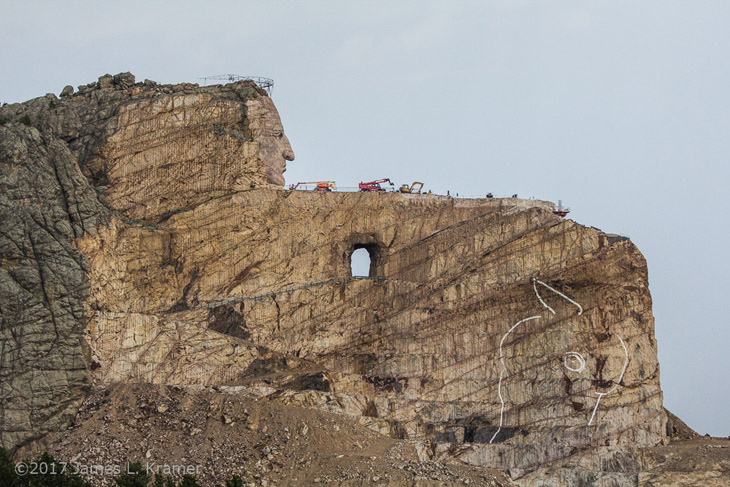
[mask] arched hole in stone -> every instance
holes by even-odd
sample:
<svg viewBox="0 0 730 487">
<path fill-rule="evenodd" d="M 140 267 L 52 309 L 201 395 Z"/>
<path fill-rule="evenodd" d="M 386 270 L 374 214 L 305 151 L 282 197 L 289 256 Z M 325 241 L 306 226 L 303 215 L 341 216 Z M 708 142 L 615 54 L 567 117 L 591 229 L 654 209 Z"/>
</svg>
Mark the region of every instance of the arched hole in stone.
<svg viewBox="0 0 730 487">
<path fill-rule="evenodd" d="M 356 277 L 360 277 L 369 276 L 370 274 L 371 259 L 369 254 L 365 248 L 361 248 L 354 250 L 351 256 L 351 276 Z"/>
<path fill-rule="evenodd" d="M 376 273 L 378 252 L 378 248 L 376 244 L 355 244 L 350 255 L 351 276 L 356 277 L 375 277 Z"/>
</svg>

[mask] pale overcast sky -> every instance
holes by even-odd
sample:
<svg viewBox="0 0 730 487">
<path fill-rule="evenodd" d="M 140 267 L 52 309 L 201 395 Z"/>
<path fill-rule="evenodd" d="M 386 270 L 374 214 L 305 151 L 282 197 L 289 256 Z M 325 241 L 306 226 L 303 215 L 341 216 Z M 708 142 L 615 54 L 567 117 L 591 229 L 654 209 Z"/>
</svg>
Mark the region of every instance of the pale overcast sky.
<svg viewBox="0 0 730 487">
<path fill-rule="evenodd" d="M 16 102 L 96 80 L 100 74 L 127 71 L 160 82 L 195 82 L 203 76 L 227 73 L 274 78 L 273 97 L 297 157 L 285 175 L 288 181 L 327 179 L 349 187 L 360 181 L 388 176 L 398 184 L 419 180 L 438 193 L 512 195 L 562 201 L 573 208 L 570 217 L 583 224 L 630 236 L 648 260 L 665 405 L 701 434 L 730 435 L 730 386 L 730 326 L 724 310 L 728 302 L 728 243 L 730 168 L 730 4 L 727 0 L 595 1 L 312 1 L 141 1 L 105 2 L 2 0 L 0 7 L 0 102 Z"/>
</svg>

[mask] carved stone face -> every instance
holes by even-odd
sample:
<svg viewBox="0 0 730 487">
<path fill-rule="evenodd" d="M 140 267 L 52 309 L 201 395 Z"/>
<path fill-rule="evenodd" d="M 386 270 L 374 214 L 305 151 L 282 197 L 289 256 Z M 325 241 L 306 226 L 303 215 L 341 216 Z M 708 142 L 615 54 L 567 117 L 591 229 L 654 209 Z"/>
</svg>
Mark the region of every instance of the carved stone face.
<svg viewBox="0 0 730 487">
<path fill-rule="evenodd" d="M 286 161 L 293 161 L 295 156 L 288 139 L 284 134 L 283 127 L 278 112 L 270 98 L 264 96 L 246 101 L 247 116 L 254 141 L 259 144 L 259 156 L 265 169 L 267 182 L 273 185 L 282 186 L 286 183 L 283 174 L 286 170 Z"/>
</svg>

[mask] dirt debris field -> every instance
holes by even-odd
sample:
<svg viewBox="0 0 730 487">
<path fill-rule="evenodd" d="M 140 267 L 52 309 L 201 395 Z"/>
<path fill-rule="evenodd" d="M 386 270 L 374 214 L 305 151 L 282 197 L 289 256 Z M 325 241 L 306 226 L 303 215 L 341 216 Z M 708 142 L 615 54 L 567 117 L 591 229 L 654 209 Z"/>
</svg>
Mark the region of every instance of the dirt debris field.
<svg viewBox="0 0 730 487">
<path fill-rule="evenodd" d="M 119 465 L 123 470 L 127 462 L 139 462 L 146 468 L 163 473 L 173 472 L 180 465 L 195 469 L 201 485 L 213 486 L 236 474 L 242 477 L 245 485 L 340 485 L 437 486 L 456 485 L 503 486 L 512 484 L 504 473 L 464 465 L 419 461 L 416 442 L 396 440 L 376 433 L 345 416 L 320 411 L 289 406 L 240 394 L 232 394 L 211 388 L 188 388 L 139 384 L 121 384 L 111 388 L 91 393 L 70 429 L 51 438 L 47 445 L 29 445 L 16 454 L 17 459 L 36 457 L 35 451 L 46 449 L 58 460 L 72 462 L 82 468 L 98 465 Z M 85 476 L 95 485 L 104 486 L 113 485 L 112 476 L 91 473 Z"/>
</svg>

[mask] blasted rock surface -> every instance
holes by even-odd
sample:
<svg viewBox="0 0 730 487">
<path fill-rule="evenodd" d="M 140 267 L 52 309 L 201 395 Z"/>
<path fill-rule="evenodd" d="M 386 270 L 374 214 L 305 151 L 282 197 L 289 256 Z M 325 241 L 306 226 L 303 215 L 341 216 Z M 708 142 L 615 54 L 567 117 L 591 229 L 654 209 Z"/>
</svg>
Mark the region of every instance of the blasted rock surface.
<svg viewBox="0 0 730 487">
<path fill-rule="evenodd" d="M 87 369 L 94 366 L 89 356 L 84 360 L 81 339 L 89 317 L 82 304 L 89 298 L 88 262 L 72 243 L 76 239 L 97 234 L 97 226 L 107 224 L 112 214 L 129 222 L 131 218 L 155 218 L 235 189 L 283 183 L 284 161 L 294 159 L 272 101 L 251 82 L 204 88 L 193 85 L 159 86 L 150 82 L 135 85 L 133 76 L 124 72 L 81 87 L 78 95 L 66 87 L 60 99 L 51 94 L 23 103 L 0 107 L 0 349 L 3 355 L 0 364 L 0 445 L 10 448 L 64 426 L 72 419 L 89 386 Z"/>
<path fill-rule="evenodd" d="M 187 386 L 238 386 L 288 406 L 304 406 L 347 415 L 384 435 L 429 444 L 418 452 L 424 460 L 454 459 L 474 465 L 505 469 L 528 486 L 547 465 L 560 471 L 556 483 L 602 481 L 631 486 L 639 469 L 634 448 L 659 444 L 667 437 L 645 259 L 629 240 L 556 217 L 549 202 L 513 199 L 461 200 L 433 195 L 296 192 L 281 190 L 286 161 L 294 158 L 271 100 L 251 82 L 217 86 L 135 84 L 132 78 L 117 75 L 57 99 L 51 95 L 0 110 L 8 136 L 2 137 L 2 182 L 12 189 L 3 193 L 3 374 L 3 445 L 11 447 L 62 426 L 83 398 L 89 381 L 95 389 L 132 382 Z M 350 277 L 350 257 L 356 248 L 367 248 L 372 260 L 369 279 Z M 50 227 L 48 243 L 64 249 L 75 267 L 31 241 L 23 248 L 22 237 Z M 39 184 L 47 194 L 34 194 L 33 183 L 12 183 L 15 172 L 33 174 L 40 173 L 71 175 Z M 32 144 L 47 148 L 32 157 L 15 156 Z M 17 235 L 6 230 L 6 221 L 34 228 Z M 52 287 L 45 274 L 71 276 Z M 21 213 L 28 196 L 34 215 Z M 30 389 L 46 399 L 32 404 Z M 37 353 L 64 345 L 57 355 Z M 43 266 L 62 266 L 47 274 Z M 19 342 L 20 333 L 36 335 Z"/>
<path fill-rule="evenodd" d="M 76 423 L 46 448 L 57 458 L 76 458 L 81 465 L 119 465 L 120 459 L 140 459 L 145 466 L 179 465 L 183 457 L 187 465 L 200 466 L 196 479 L 201 486 L 220 485 L 234 474 L 239 475 L 246 486 L 259 485 L 309 486 L 320 485 L 356 487 L 382 485 L 390 487 L 442 487 L 453 486 L 510 487 L 515 486 L 504 473 L 462 464 L 422 461 L 418 457 L 415 443 L 386 438 L 344 416 L 311 409 L 290 407 L 229 387 L 183 387 L 143 384 L 117 384 L 110 388 L 93 391 L 82 405 Z M 95 487 L 117 486 L 111 476 L 86 475 Z M 36 450 L 25 448 L 20 453 L 32 458 Z M 176 473 L 174 481 L 181 482 L 181 473 Z"/>
<path fill-rule="evenodd" d="M 332 393 L 343 412 L 364 418 L 380 431 L 396 437 L 430 439 L 439 444 L 437 453 L 455 454 L 467 463 L 526 470 L 569 456 L 578 448 L 605 446 L 647 446 L 662 441 L 665 429 L 645 262 L 633 244 L 556 217 L 545 203 L 502 200 L 460 201 L 425 195 L 330 194 L 253 190 L 218 199 L 172 216 L 154 230 L 114 224 L 78 244 L 90 260 L 94 315 L 86 337 L 99 366 L 91 375 L 100 382 L 156 379 L 145 351 L 148 342 L 146 322 L 162 321 L 187 330 L 211 325 L 222 315 L 232 323 L 223 330 L 286 356 L 320 365 L 326 376 L 326 390 L 284 395 L 280 400 L 329 410 Z M 199 376 L 187 375 L 183 382 L 209 384 L 213 375 L 228 384 L 244 383 L 250 375 L 237 354 L 235 367 L 216 373 L 219 358 L 209 362 L 189 354 L 180 356 Z M 349 279 L 349 258 L 354 248 L 363 246 L 371 251 L 373 279 Z M 129 336 L 132 330 L 139 340 L 126 340 L 127 347 L 107 345 L 110 336 Z M 576 306 L 537 282 L 548 283 L 581 305 L 580 315 Z M 515 329 L 515 324 L 528 317 L 537 317 Z"/>
</svg>

